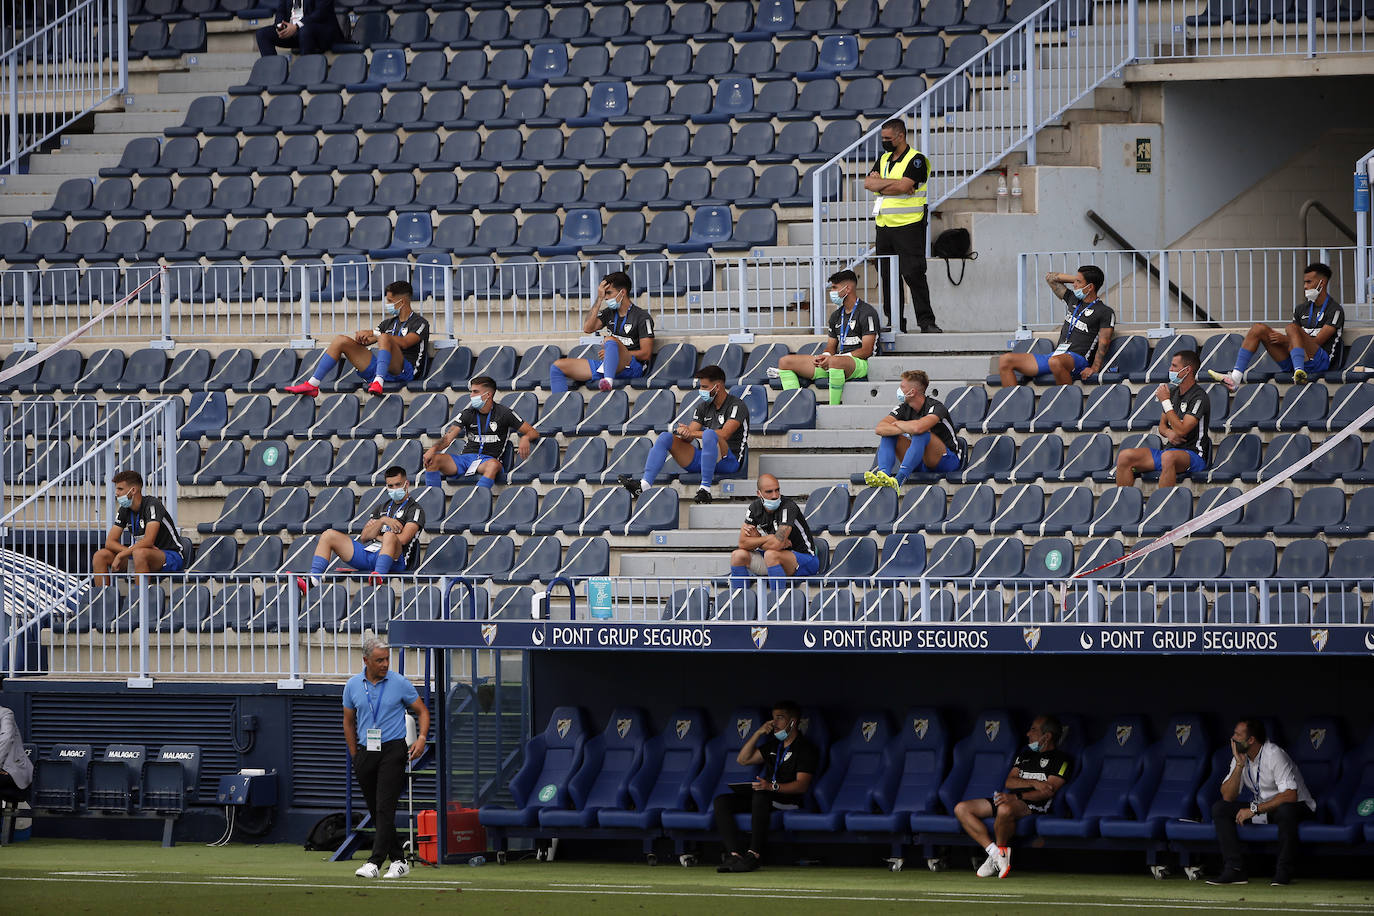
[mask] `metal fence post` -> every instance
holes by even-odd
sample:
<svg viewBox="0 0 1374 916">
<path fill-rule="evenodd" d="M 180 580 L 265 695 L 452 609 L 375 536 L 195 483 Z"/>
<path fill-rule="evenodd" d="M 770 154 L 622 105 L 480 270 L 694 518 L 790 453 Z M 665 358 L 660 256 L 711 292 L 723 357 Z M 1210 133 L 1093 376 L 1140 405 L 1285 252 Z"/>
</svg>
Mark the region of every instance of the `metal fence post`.
<svg viewBox="0 0 1374 916">
<path fill-rule="evenodd" d="M 738 294 L 739 298 L 738 311 L 738 335 L 744 335 L 749 332 L 748 320 L 748 284 L 746 272 L 746 259 L 742 257 L 737 261 L 738 279 Z"/>
<path fill-rule="evenodd" d="M 821 240 L 823 212 L 821 198 L 822 177 L 826 166 L 821 166 L 812 175 L 812 204 L 813 210 L 812 223 L 811 292 L 809 297 L 813 326 L 820 320 L 816 317 L 823 311 L 822 302 L 822 245 Z"/>
<path fill-rule="evenodd" d="M 300 302 L 301 336 L 291 341 L 292 348 L 299 349 L 311 349 L 314 344 L 311 331 L 311 318 L 310 314 L 311 304 L 309 289 L 306 281 L 308 267 L 301 265 L 296 265 L 296 269 L 300 271 Z"/>
<path fill-rule="evenodd" d="M 287 589 L 290 620 L 290 629 L 288 635 L 289 669 L 288 677 L 277 681 L 277 689 L 303 689 L 304 682 L 300 675 L 300 664 L 299 623 L 301 612 L 300 600 L 302 596 L 299 590 L 293 585 Z"/>
<path fill-rule="evenodd" d="M 1026 31 L 1024 44 L 1025 54 L 1025 67 L 1023 72 L 1026 96 L 1027 142 L 1026 150 L 1027 166 L 1036 166 L 1036 135 L 1038 127 L 1038 117 L 1036 113 L 1036 103 L 1035 58 L 1036 52 L 1035 43 L 1036 23 L 1033 15 L 1022 24 Z"/>
<path fill-rule="evenodd" d="M 23 339 L 15 343 L 14 347 L 15 351 L 33 351 L 37 349 L 34 334 L 34 315 L 33 288 L 25 281 L 24 290 L 24 313 L 23 320 L 24 324 Z"/>
<path fill-rule="evenodd" d="M 129 28 L 127 13 L 127 4 L 114 0 L 118 15 L 117 42 L 119 77 L 119 93 L 127 93 L 129 84 L 128 75 L 128 50 Z M 101 38 L 97 36 L 97 44 Z"/>
<path fill-rule="evenodd" d="M 165 268 L 159 266 L 160 279 L 159 284 L 161 291 L 161 314 L 162 334 L 161 338 L 150 342 L 150 347 L 154 349 L 169 350 L 174 347 L 174 342 L 171 336 L 171 297 L 168 280 L 169 276 Z"/>
<path fill-rule="evenodd" d="M 139 627 L 138 660 L 138 676 L 127 678 L 127 687 L 132 688 L 150 688 L 154 685 L 152 678 L 148 676 L 149 666 L 149 635 L 150 625 L 147 593 L 149 581 L 148 574 L 139 574 L 136 579 L 138 592 L 137 598 Z"/>
<path fill-rule="evenodd" d="M 452 265 L 446 265 L 444 271 L 444 294 L 445 298 L 444 307 L 445 329 L 448 340 L 453 342 L 448 346 L 457 346 L 457 337 L 455 333 L 454 303 L 453 296 L 453 277 L 456 267 Z"/>
<path fill-rule="evenodd" d="M 1307 48 L 1306 57 L 1310 58 L 1315 57 L 1316 51 L 1316 30 L 1315 26 L 1316 10 L 1316 0 L 1306 0 L 1307 12 L 1306 24 L 1307 26 Z"/>
<path fill-rule="evenodd" d="M 1029 339 L 1032 335 L 1028 325 L 1027 314 L 1027 265 L 1028 253 L 1022 252 L 1018 254 L 1017 263 L 1017 328 L 1015 336 L 1016 340 Z"/>
<path fill-rule="evenodd" d="M 17 48 L 10 52 L 8 61 L 9 103 L 9 132 L 10 142 L 9 146 L 10 174 L 19 174 L 19 130 L 18 107 L 18 80 L 17 63 L 18 53 Z"/>
<path fill-rule="evenodd" d="M 1138 10 L 1139 4 L 1133 0 L 1126 2 L 1128 19 L 1127 24 L 1127 52 L 1125 56 L 1127 62 L 1139 59 L 1139 39 L 1138 35 L 1139 21 Z"/>
<path fill-rule="evenodd" d="M 172 400 L 161 401 L 163 447 L 162 470 L 165 477 L 163 492 L 164 503 L 174 519 L 179 517 L 178 510 L 178 484 L 176 470 L 177 425 Z"/>
<path fill-rule="evenodd" d="M 1159 250 L 1159 301 L 1160 313 L 1159 326 L 1160 336 L 1168 336 L 1170 325 L 1169 320 L 1170 296 L 1169 252 L 1165 250 Z"/>
</svg>

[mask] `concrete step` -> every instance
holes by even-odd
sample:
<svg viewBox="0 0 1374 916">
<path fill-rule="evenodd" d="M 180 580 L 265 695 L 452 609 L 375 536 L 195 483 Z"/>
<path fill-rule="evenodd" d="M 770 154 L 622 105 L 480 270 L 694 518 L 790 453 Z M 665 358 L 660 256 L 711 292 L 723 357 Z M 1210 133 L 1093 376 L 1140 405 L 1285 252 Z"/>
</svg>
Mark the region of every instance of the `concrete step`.
<svg viewBox="0 0 1374 916">
<path fill-rule="evenodd" d="M 871 451 L 840 454 L 834 453 L 813 455 L 799 454 L 774 454 L 759 456 L 759 473 L 770 473 L 787 482 L 784 488 L 788 492 L 800 492 L 793 482 L 793 478 L 819 479 L 834 482 L 846 480 L 850 474 L 863 472 L 872 467 Z"/>
<path fill-rule="evenodd" d="M 12 195 L 47 194 L 54 193 L 63 180 L 59 177 L 32 173 L 16 175 L 0 174 L 0 198 Z"/>
<path fill-rule="evenodd" d="M 146 134 L 124 133 L 96 133 L 92 134 L 69 134 L 62 138 L 62 151 L 69 153 L 110 153 L 121 154 L 128 142 Z"/>
<path fill-rule="evenodd" d="M 891 408 L 883 404 L 864 404 L 846 403 L 840 406 L 818 405 L 817 430 L 849 431 L 874 429 L 881 418 L 889 413 Z M 850 401 L 848 385 L 846 387 L 846 401 Z M 890 401 L 895 406 L 896 398 L 894 393 Z"/>
<path fill-rule="evenodd" d="M 691 505 L 688 509 L 688 519 L 691 531 L 713 530 L 716 537 L 716 544 L 728 544 L 731 539 L 727 536 L 721 537 L 720 531 L 737 532 L 743 521 L 744 514 L 741 504 L 728 504 L 726 505 Z"/>
<path fill-rule="evenodd" d="M 146 92 L 141 94 L 134 94 L 125 97 L 125 110 L 131 113 L 140 112 L 175 112 L 182 116 L 193 100 L 207 93 L 195 92 Z"/>
<path fill-rule="evenodd" d="M 159 93 L 166 92 L 201 95 L 225 93 L 229 86 L 243 83 L 251 72 L 251 63 L 246 66 L 236 66 L 224 69 L 195 68 L 189 71 L 176 72 L 160 74 L 157 85 Z M 251 55 L 256 60 L 257 54 Z"/>
<path fill-rule="evenodd" d="M 94 176 L 100 168 L 114 165 L 119 162 L 120 155 L 112 153 L 87 153 L 59 151 L 48 155 L 36 156 L 31 159 L 30 165 L 31 173 L 41 175 L 55 175 L 63 177 Z"/>
<path fill-rule="evenodd" d="M 161 111 L 102 113 L 96 113 L 94 127 L 96 133 L 124 133 L 144 135 L 159 135 L 165 127 L 180 124 L 185 112 Z"/>
<path fill-rule="evenodd" d="M 728 553 L 733 547 L 733 542 L 721 546 L 720 555 L 703 554 L 695 555 L 664 552 L 658 553 L 622 553 L 619 558 L 620 576 L 702 578 L 716 576 L 728 576 Z"/>
</svg>

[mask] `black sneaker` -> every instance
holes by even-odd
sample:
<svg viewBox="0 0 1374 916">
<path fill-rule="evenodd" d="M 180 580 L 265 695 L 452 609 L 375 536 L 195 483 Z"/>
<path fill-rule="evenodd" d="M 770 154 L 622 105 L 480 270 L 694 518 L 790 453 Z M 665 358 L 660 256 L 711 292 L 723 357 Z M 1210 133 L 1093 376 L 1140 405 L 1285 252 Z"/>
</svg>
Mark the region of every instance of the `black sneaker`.
<svg viewBox="0 0 1374 916">
<path fill-rule="evenodd" d="M 732 863 L 730 869 L 732 872 L 741 873 L 751 872 L 759 869 L 760 863 L 758 856 L 751 853 L 747 853 L 736 857 L 736 861 Z"/>
<path fill-rule="evenodd" d="M 933 323 L 919 327 L 922 334 L 929 333 L 936 334 L 943 333 L 942 329 L 937 325 Z"/>
<path fill-rule="evenodd" d="M 1270 882 L 1270 886 L 1277 887 L 1285 887 L 1290 885 L 1292 880 L 1289 876 L 1282 874 L 1276 874 Z"/>
<path fill-rule="evenodd" d="M 1214 886 L 1244 885 L 1248 883 L 1248 878 L 1242 873 L 1229 869 L 1224 871 L 1216 877 L 1207 879 L 1206 884 Z"/>
<path fill-rule="evenodd" d="M 698 504 L 708 504 L 713 502 L 713 497 L 709 489 L 700 487 L 694 497 L 694 502 Z"/>
<path fill-rule="evenodd" d="M 722 864 L 717 868 L 717 873 L 729 873 L 735 871 L 735 864 L 740 861 L 742 857 L 739 854 L 731 852 L 724 856 L 722 860 Z"/>
<path fill-rule="evenodd" d="M 623 474 L 618 476 L 618 481 L 620 485 L 630 492 L 632 498 L 637 498 L 641 495 L 642 487 L 639 480 L 628 474 Z"/>
</svg>

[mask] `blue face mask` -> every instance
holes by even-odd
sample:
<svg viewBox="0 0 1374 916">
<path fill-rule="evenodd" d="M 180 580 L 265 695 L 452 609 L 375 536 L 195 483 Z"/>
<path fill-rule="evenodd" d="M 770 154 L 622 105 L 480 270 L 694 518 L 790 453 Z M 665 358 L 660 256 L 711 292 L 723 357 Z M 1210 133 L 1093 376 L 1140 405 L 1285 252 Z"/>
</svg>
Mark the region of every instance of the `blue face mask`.
<svg viewBox="0 0 1374 916">
<path fill-rule="evenodd" d="M 386 303 L 383 307 L 384 316 L 389 318 L 398 316 L 398 308 L 390 303 Z"/>
<path fill-rule="evenodd" d="M 1175 372 L 1171 370 L 1168 375 L 1169 383 L 1170 386 L 1177 387 L 1183 378 L 1183 374 Z"/>
<path fill-rule="evenodd" d="M 829 294 L 830 301 L 837 306 L 841 306 L 844 301 L 844 296 L 837 291 L 831 290 Z"/>
<path fill-rule="evenodd" d="M 1028 748 L 1033 752 L 1039 752 L 1041 749 L 1041 742 L 1037 741 L 1028 743 Z"/>
<path fill-rule="evenodd" d="M 474 395 L 470 397 L 469 402 L 470 407 L 476 410 L 480 410 L 484 403 L 484 399 L 480 396 Z"/>
<path fill-rule="evenodd" d="M 905 403 L 907 399 L 907 394 L 898 387 L 896 394 L 897 399 L 898 403 Z"/>
<path fill-rule="evenodd" d="M 781 505 L 781 498 L 767 499 L 766 498 L 762 500 L 764 508 L 768 511 L 776 511 Z"/>
<path fill-rule="evenodd" d="M 698 394 L 699 398 L 702 402 L 709 402 L 713 400 L 714 394 L 712 390 L 699 390 Z"/>
<path fill-rule="evenodd" d="M 123 509 L 132 508 L 132 498 L 127 495 L 123 496 L 117 496 L 116 501 L 118 506 Z"/>
<path fill-rule="evenodd" d="M 1086 296 L 1086 290 L 1083 288 L 1073 288 L 1073 292 L 1076 297 L 1079 301 L 1083 301 Z"/>
<path fill-rule="evenodd" d="M 388 497 L 394 502 L 398 502 L 403 501 L 406 497 L 407 490 L 403 487 L 401 488 L 389 488 L 387 491 Z"/>
<path fill-rule="evenodd" d="M 781 742 L 786 740 L 790 733 L 785 729 L 781 730 L 778 730 L 773 733 L 775 738 Z"/>
</svg>

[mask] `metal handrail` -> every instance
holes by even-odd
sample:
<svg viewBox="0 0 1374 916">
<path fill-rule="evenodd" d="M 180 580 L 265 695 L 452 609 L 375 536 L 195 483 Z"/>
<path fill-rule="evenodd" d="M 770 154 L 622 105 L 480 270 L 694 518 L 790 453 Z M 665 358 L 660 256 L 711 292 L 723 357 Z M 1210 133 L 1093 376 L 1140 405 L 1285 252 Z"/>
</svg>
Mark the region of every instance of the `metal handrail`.
<svg viewBox="0 0 1374 916">
<path fill-rule="evenodd" d="M 1109 238 L 1123 249 L 1133 253 L 1134 259 L 1138 265 L 1145 268 L 1153 279 L 1160 281 L 1162 276 L 1160 270 L 1137 248 L 1093 210 L 1089 209 L 1084 215 Z M 1167 287 L 1182 304 L 1192 310 L 1193 314 L 1200 317 L 1209 326 L 1218 328 L 1222 325 L 1212 321 L 1205 311 L 1200 308 L 1190 295 L 1184 292 L 1171 280 L 1166 280 Z"/>
<path fill-rule="evenodd" d="M 1301 205 L 1298 215 L 1301 226 L 1303 248 L 1310 248 L 1309 229 L 1309 222 L 1308 218 L 1311 211 L 1315 210 L 1327 219 L 1332 225 L 1352 242 L 1357 241 L 1356 232 L 1345 223 L 1333 212 L 1321 202 L 1315 199 L 1309 199 Z"/>
</svg>

